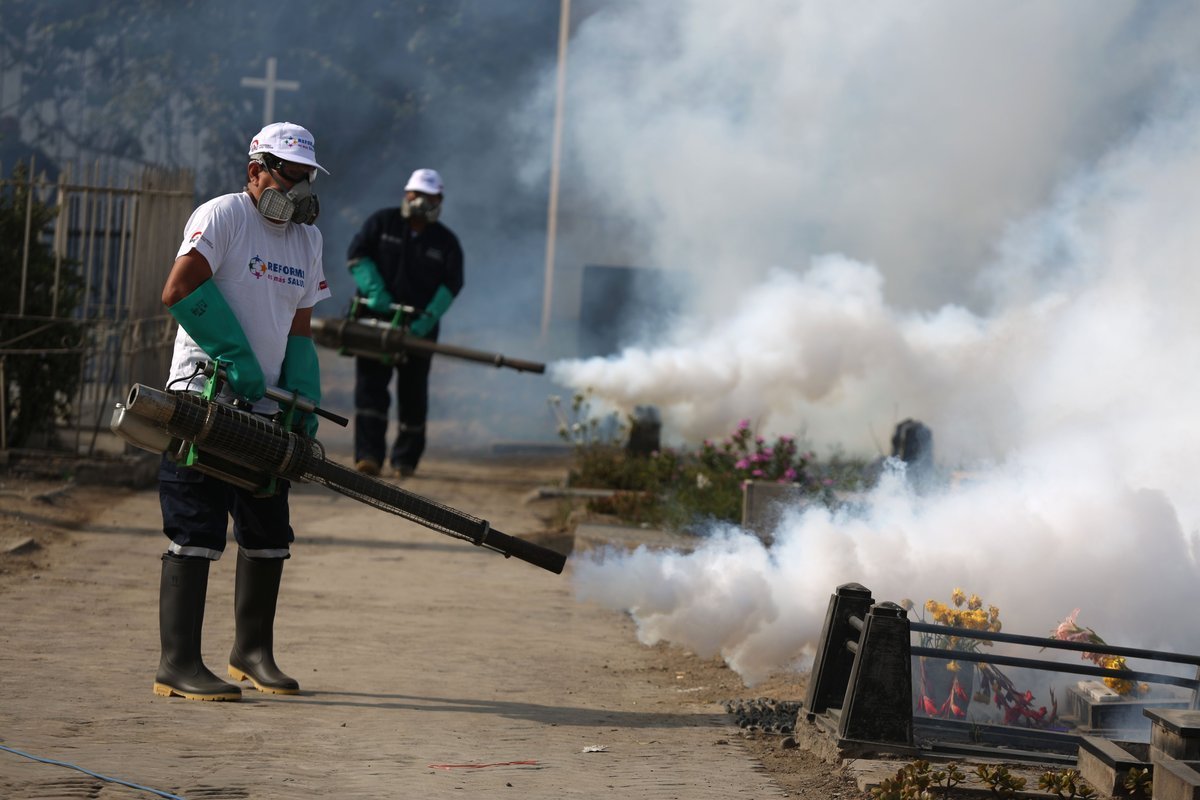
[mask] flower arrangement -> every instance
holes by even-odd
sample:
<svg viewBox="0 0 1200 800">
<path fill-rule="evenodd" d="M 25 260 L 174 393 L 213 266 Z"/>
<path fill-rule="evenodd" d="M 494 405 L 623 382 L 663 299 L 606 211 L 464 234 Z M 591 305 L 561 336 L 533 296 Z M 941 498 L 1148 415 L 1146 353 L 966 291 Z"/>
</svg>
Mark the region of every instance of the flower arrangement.
<svg viewBox="0 0 1200 800">
<path fill-rule="evenodd" d="M 1005 725 L 1023 724 L 1028 727 L 1047 728 L 1055 722 L 1057 715 L 1057 701 L 1051 690 L 1051 707 L 1035 706 L 1032 692 L 1018 690 L 1008 676 L 994 665 L 982 662 L 967 662 L 966 675 L 957 660 L 950 660 L 941 671 L 922 657 L 920 665 L 920 686 L 919 707 L 928 717 L 965 718 L 968 705 L 972 699 L 985 703 L 993 701 L 1002 714 Z M 998 633 L 1002 628 L 999 607 L 990 604 L 985 611 L 982 599 L 976 594 L 967 595 L 962 588 L 952 590 L 950 604 L 928 599 L 922 610 L 931 616 L 933 622 L 951 627 Z M 921 632 L 921 643 L 923 647 L 963 652 L 978 652 L 981 646 L 991 646 L 992 642 L 945 633 L 931 633 Z M 947 679 L 939 673 L 948 672 L 952 675 L 948 690 L 945 685 Z M 979 688 L 972 696 L 971 691 L 977 673 Z M 912 601 L 904 601 L 905 608 L 912 608 Z"/>
<path fill-rule="evenodd" d="M 1051 638 L 1066 641 L 1085 642 L 1102 646 L 1107 644 L 1092 628 L 1079 625 L 1077 621 L 1080 609 L 1076 608 L 1051 632 Z M 1133 695 L 1138 696 L 1146 694 L 1149 690 L 1149 685 L 1115 677 L 1107 677 L 1102 680 L 1106 686 L 1118 694 L 1124 696 Z M 1128 670 L 1125 658 L 1098 652 L 1084 652 L 1081 657 L 1092 661 L 1102 668 L 1117 670 Z"/>
<path fill-rule="evenodd" d="M 918 705 L 927 716 L 964 718 L 970 701 L 975 669 L 975 662 L 967 662 L 968 668 L 964 675 L 962 665 L 955 659 L 943 664 L 922 657 L 919 663 L 920 681 Z M 951 627 L 996 632 L 1001 631 L 1000 609 L 992 604 L 985 611 L 983 600 L 976 594 L 967 595 L 962 588 L 953 588 L 950 604 L 931 599 L 926 601 L 920 618 L 923 623 L 927 612 L 935 623 Z M 921 647 L 960 652 L 978 652 L 981 646 L 991 646 L 991 642 L 947 633 L 935 633 L 921 632 L 920 637 Z M 906 600 L 901 604 L 908 609 L 914 608 L 912 601 Z"/>
<path fill-rule="evenodd" d="M 1050 689 L 1051 708 L 1044 706 L 1034 707 L 1034 694 L 1028 690 L 1022 692 L 1016 688 L 1011 679 L 996 666 L 989 664 L 979 664 L 980 687 L 975 696 L 976 700 L 985 703 L 993 701 L 1002 714 L 1004 725 L 1014 725 L 1023 724 L 1027 727 L 1048 728 L 1054 724 L 1057 718 L 1058 705 L 1053 689 Z"/>
<path fill-rule="evenodd" d="M 925 602 L 924 611 L 929 613 L 933 622 L 952 627 L 994 632 L 999 632 L 1002 627 L 999 608 L 992 604 L 984 611 L 982 599 L 976 594 L 967 596 L 962 588 L 954 588 L 951 594 L 951 604 L 945 604 L 931 599 Z M 951 650 L 977 652 L 981 646 L 991 646 L 991 642 L 941 633 L 921 633 L 921 643 L 923 647 Z M 947 666 L 954 672 L 958 666 Z"/>
</svg>

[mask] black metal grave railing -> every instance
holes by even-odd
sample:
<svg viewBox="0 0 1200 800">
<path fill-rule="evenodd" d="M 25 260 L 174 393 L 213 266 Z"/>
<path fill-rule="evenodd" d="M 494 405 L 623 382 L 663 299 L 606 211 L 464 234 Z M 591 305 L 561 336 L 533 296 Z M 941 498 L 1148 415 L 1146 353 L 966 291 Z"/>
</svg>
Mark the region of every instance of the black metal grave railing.
<svg viewBox="0 0 1200 800">
<path fill-rule="evenodd" d="M 1117 669 L 1009 655 L 913 646 L 912 633 L 934 634 L 1063 651 L 1094 653 L 1200 667 L 1200 656 L 1144 649 L 952 627 L 908 620 L 906 609 L 892 602 L 876 603 L 866 587 L 852 583 L 839 586 L 831 597 L 803 708 L 803 717 L 828 729 L 842 747 L 886 748 L 898 752 L 938 749 L 957 752 L 978 751 L 979 747 L 946 746 L 956 725 L 975 743 L 1000 742 L 1003 746 L 1066 754 L 1075 752 L 1081 735 L 1069 731 L 951 721 L 914 717 L 912 661 L 916 657 L 977 663 L 1180 687 L 1189 691 L 1173 698 L 1170 706 L 1200 708 L 1200 671 L 1192 678 L 1152 671 Z"/>
</svg>

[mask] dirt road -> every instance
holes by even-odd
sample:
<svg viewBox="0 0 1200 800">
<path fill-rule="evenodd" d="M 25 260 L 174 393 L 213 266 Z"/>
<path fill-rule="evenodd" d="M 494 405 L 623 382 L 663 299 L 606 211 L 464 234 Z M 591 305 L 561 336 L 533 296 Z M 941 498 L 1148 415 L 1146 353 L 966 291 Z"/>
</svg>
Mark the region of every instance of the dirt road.
<svg viewBox="0 0 1200 800">
<path fill-rule="evenodd" d="M 279 664 L 302 683 L 301 696 L 283 697 L 247 691 L 241 703 L 200 703 L 155 697 L 150 690 L 158 656 L 157 589 L 163 540 L 156 492 L 7 481 L 0 486 L 0 546 L 29 536 L 41 545 L 0 556 L 0 745 L 146 787 L 140 790 L 0 750 L 0 797 L 122 798 L 126 797 L 255 798 L 601 797 L 676 798 L 858 797 L 852 784 L 802 752 L 779 750 L 777 739 L 756 741 L 741 735 L 717 700 L 748 693 L 729 670 L 672 648 L 639 646 L 626 616 L 574 601 L 569 566 L 561 577 L 479 549 L 313 486 L 295 487 L 292 506 L 298 540 L 285 570 L 276 635 Z M 554 507 L 523 502 L 530 489 L 562 480 L 564 461 L 429 459 L 406 488 L 486 519 L 506 533 L 569 548 L 570 539 L 545 538 L 546 521 Z M 234 544 L 212 569 L 204 641 L 205 662 L 222 675 L 232 638 L 232 585 Z"/>
</svg>

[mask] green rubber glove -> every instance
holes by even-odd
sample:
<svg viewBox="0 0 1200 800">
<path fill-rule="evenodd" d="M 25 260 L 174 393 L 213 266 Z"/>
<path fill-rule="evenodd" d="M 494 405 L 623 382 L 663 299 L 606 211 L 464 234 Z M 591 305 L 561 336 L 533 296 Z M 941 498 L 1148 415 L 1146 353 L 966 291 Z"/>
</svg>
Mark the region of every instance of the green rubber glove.
<svg viewBox="0 0 1200 800">
<path fill-rule="evenodd" d="M 364 299 L 365 305 L 373 311 L 378 312 L 388 312 L 394 300 L 387 289 L 375 263 L 370 258 L 363 258 L 349 263 L 349 269 Z"/>
<path fill-rule="evenodd" d="M 421 338 L 428 336 L 453 301 L 454 296 L 446 286 L 440 285 L 431 301 L 424 311 L 423 315 L 414 321 L 409 328 L 410 333 Z"/>
<path fill-rule="evenodd" d="M 293 335 L 288 337 L 279 380 L 280 387 L 300 395 L 319 405 L 321 398 L 320 368 L 316 348 L 311 337 Z M 316 414 L 305 412 L 296 422 L 298 429 L 302 426 L 308 438 L 315 438 L 318 427 L 318 418 Z"/>
<path fill-rule="evenodd" d="M 252 402 L 262 398 L 265 392 L 265 381 L 262 369 L 239 322 L 213 279 L 208 279 L 181 300 L 169 307 L 169 311 L 182 327 L 210 358 L 223 363 L 229 385 L 235 393 Z"/>
</svg>

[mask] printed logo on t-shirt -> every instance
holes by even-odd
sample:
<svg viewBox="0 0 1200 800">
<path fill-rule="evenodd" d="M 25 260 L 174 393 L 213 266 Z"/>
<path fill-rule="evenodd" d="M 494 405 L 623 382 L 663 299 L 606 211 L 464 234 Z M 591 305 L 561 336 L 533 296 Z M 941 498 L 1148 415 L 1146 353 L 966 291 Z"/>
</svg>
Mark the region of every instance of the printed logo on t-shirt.
<svg viewBox="0 0 1200 800">
<path fill-rule="evenodd" d="M 434 248 L 428 248 L 425 252 L 425 256 L 432 261 L 443 261 L 444 259 L 443 253 L 440 249 Z"/>
<path fill-rule="evenodd" d="M 271 261 L 267 261 L 256 255 L 248 263 L 249 272 L 257 279 L 264 277 L 273 282 L 287 285 L 305 287 L 305 273 L 304 269 Z"/>
<path fill-rule="evenodd" d="M 318 289 L 322 291 L 328 289 L 328 284 L 326 280 L 322 280 L 319 284 Z"/>
</svg>

